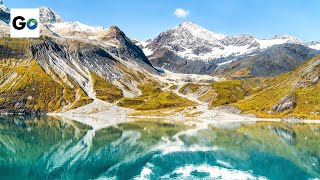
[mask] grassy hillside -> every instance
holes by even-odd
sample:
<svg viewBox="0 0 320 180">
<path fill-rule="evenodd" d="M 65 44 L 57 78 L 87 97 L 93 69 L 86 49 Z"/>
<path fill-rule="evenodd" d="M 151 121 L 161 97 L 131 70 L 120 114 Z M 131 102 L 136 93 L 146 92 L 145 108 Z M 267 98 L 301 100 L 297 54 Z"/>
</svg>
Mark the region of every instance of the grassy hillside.
<svg viewBox="0 0 320 180">
<path fill-rule="evenodd" d="M 16 113 L 20 112 L 29 113 L 49 112 L 58 111 L 63 107 L 76 101 L 76 92 L 81 96 L 78 104 L 72 108 L 88 103 L 90 101 L 79 87 L 72 88 L 61 82 L 59 83 L 53 80 L 52 77 L 45 73 L 38 63 L 34 60 L 14 60 L 1 60 L 0 67 L 0 100 L 1 104 L 0 111 Z"/>
<path fill-rule="evenodd" d="M 238 107 L 245 113 L 251 113 L 256 115 L 259 117 L 266 117 L 270 118 L 277 117 L 294 117 L 310 119 L 320 119 L 320 86 L 319 82 L 320 76 L 320 56 L 316 56 L 299 67 L 295 70 L 274 78 L 266 79 L 261 83 L 257 84 L 248 83 L 251 79 L 235 81 L 230 81 L 219 83 L 215 83 L 212 85 L 217 94 L 214 99 L 212 105 L 215 106 L 230 104 Z M 244 84 L 248 84 L 245 87 Z"/>
<path fill-rule="evenodd" d="M 320 86 L 319 81 L 320 71 L 320 67 L 318 63 L 320 56 L 316 56 L 318 57 L 313 58 L 307 62 L 297 69 L 291 72 L 272 79 L 268 82 L 268 88 L 246 99 L 235 104 L 237 106 L 242 109 L 246 113 L 252 113 L 257 115 L 260 117 L 279 117 L 292 116 L 300 118 L 315 119 L 320 119 Z M 290 96 L 294 97 L 294 101 L 295 103 L 294 107 L 281 112 L 274 111 L 274 107 L 284 96 Z"/>
<path fill-rule="evenodd" d="M 122 98 L 123 96 L 123 92 L 117 87 L 103 78 L 99 76 L 92 72 L 91 71 L 91 75 L 93 82 L 93 86 L 96 93 L 97 98 L 111 103 Z"/>
<path fill-rule="evenodd" d="M 190 106 L 194 104 L 193 102 L 181 97 L 170 91 L 165 91 L 161 90 L 160 85 L 155 82 L 150 83 L 150 82 L 142 84 L 141 84 L 137 87 L 141 90 L 142 94 L 139 96 L 135 98 L 125 98 L 121 100 L 118 104 L 120 106 L 138 110 L 149 110 L 160 109 L 176 107 L 183 107 Z"/>
<path fill-rule="evenodd" d="M 72 80 L 66 77 L 66 78 L 71 84 L 71 86 L 58 79 L 54 73 L 50 75 L 45 72 L 36 60 L 32 59 L 32 53 L 30 49 L 31 46 L 42 42 L 44 40 L 1 38 L 0 41 L 0 112 L 19 113 L 33 113 L 58 112 L 66 108 L 70 109 L 78 107 L 91 102 L 91 99 L 87 97 L 83 90 Z"/>
<path fill-rule="evenodd" d="M 262 79 L 249 79 L 245 80 L 234 80 L 222 82 L 216 82 L 212 84 L 212 88 L 214 92 L 213 99 L 212 97 L 211 104 L 213 106 L 219 106 L 232 104 L 244 99 L 246 97 L 256 93 L 260 91 L 263 86 L 264 82 Z"/>
</svg>

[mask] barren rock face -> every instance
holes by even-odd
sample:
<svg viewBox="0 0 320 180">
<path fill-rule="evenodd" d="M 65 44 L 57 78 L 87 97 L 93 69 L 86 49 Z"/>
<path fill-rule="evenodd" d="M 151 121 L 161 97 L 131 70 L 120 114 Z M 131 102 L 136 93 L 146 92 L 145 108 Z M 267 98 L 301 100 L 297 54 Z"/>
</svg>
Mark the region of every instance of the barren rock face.
<svg viewBox="0 0 320 180">
<path fill-rule="evenodd" d="M 274 105 L 271 109 L 272 111 L 283 112 L 290 109 L 294 109 L 296 106 L 296 97 L 297 99 L 296 95 L 290 95 L 292 94 L 288 95 L 287 95 L 281 99 L 280 99 L 278 103 Z"/>
<path fill-rule="evenodd" d="M 320 60 L 316 60 L 315 62 L 310 65 L 310 67 L 303 69 L 302 70 L 304 74 L 304 76 L 298 81 L 293 85 L 292 89 L 301 88 L 306 88 L 314 85 L 318 83 L 319 83 L 320 79 Z"/>
</svg>

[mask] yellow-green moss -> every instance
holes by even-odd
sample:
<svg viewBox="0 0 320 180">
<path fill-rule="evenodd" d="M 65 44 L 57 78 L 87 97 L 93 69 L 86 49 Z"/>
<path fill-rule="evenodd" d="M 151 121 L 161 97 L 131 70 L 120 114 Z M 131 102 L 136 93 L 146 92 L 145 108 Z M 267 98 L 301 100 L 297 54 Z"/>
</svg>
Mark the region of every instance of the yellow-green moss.
<svg viewBox="0 0 320 180">
<path fill-rule="evenodd" d="M 258 91 L 259 91 L 260 80 L 254 79 L 250 80 L 235 80 L 220 82 L 215 82 L 211 85 L 215 93 L 214 97 L 212 101 L 212 106 L 219 106 L 231 104 L 237 102 L 254 93 Z"/>
<path fill-rule="evenodd" d="M 189 83 L 185 84 L 181 89 L 180 87 L 179 93 L 187 94 L 186 91 L 190 90 L 192 94 L 193 93 L 200 89 L 199 85 L 192 83 Z"/>
<path fill-rule="evenodd" d="M 137 87 L 142 91 L 142 95 L 136 98 L 124 98 L 117 104 L 120 105 L 120 106 L 138 110 L 149 110 L 166 108 L 179 107 L 183 107 L 192 105 L 195 103 L 181 97 L 170 91 L 171 92 L 161 90 L 160 85 L 158 84 L 148 83 L 144 83 L 146 84 L 141 84 Z"/>
<path fill-rule="evenodd" d="M 123 93 L 122 90 L 117 87 L 103 78 L 99 76 L 92 72 L 91 71 L 91 75 L 93 82 L 93 87 L 97 97 L 98 98 L 105 101 L 109 102 L 113 102 L 118 100 L 122 98 L 123 97 Z"/>
<path fill-rule="evenodd" d="M 82 92 L 81 98 L 85 98 L 85 96 L 81 89 L 72 81 L 70 81 L 74 84 L 74 88 L 69 87 L 69 86 L 62 82 L 59 83 L 54 80 L 51 76 L 44 72 L 40 65 L 34 60 L 29 61 L 27 60 L 23 61 L 19 60 L 11 60 L 11 64 L 1 64 L 0 71 L 6 71 L 5 75 L 0 77 L 0 97 L 5 100 L 2 106 L 2 110 L 6 111 L 15 112 L 21 112 L 23 109 L 23 112 L 49 112 L 58 111 L 62 109 L 62 107 L 72 103 L 75 101 L 75 96 L 77 92 Z M 6 82 L 6 84 L 3 84 L 4 78 L 12 75 L 16 74 L 15 78 Z"/>
<path fill-rule="evenodd" d="M 31 43 L 31 40 L 23 38 L 15 38 L 4 37 L 0 38 L 0 46 L 3 46 L 11 49 L 18 50 L 25 50 L 29 48 Z"/>
<path fill-rule="evenodd" d="M 168 88 L 171 90 L 175 90 L 179 87 L 177 85 L 173 85 Z"/>
</svg>

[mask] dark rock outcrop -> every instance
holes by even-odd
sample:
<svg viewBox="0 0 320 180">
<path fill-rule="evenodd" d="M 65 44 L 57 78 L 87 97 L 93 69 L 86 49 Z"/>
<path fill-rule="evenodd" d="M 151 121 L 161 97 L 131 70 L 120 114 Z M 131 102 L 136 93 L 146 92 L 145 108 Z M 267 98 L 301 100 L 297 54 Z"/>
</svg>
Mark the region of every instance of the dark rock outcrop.
<svg viewBox="0 0 320 180">
<path fill-rule="evenodd" d="M 156 50 L 150 60 L 153 66 L 166 69 L 173 72 L 189 74 L 209 74 L 214 71 L 215 68 L 217 67 L 216 62 L 206 62 L 199 60 L 191 61 L 181 57 L 177 55 L 173 52 L 165 48 L 161 48 Z"/>
<path fill-rule="evenodd" d="M 272 107 L 271 109 L 272 111 L 283 112 L 290 109 L 294 109 L 296 106 L 297 105 L 296 100 L 297 99 L 296 95 L 289 94 L 289 95 L 284 96 L 283 98 L 278 101 L 278 103 L 273 106 Z"/>
</svg>

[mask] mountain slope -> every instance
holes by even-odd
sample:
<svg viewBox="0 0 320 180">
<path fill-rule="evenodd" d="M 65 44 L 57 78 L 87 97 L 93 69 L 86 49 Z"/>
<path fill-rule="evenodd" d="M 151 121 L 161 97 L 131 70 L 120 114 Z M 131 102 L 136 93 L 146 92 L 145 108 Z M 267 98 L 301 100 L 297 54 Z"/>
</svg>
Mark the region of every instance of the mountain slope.
<svg viewBox="0 0 320 180">
<path fill-rule="evenodd" d="M 300 65 L 306 60 L 309 59 L 320 52 L 302 45 L 296 44 L 284 44 L 282 45 L 276 45 L 269 48 L 262 52 L 257 55 L 237 61 L 224 65 L 218 67 L 215 74 L 226 75 L 234 78 L 255 77 L 263 77 L 274 76 L 291 71 Z"/>
<path fill-rule="evenodd" d="M 117 26 L 111 26 L 110 28 L 105 31 L 99 33 L 98 36 L 98 40 L 103 42 L 106 43 L 110 43 L 114 44 L 119 47 L 116 49 L 114 48 L 109 50 L 112 52 L 117 55 L 121 59 L 129 61 L 131 59 L 137 59 L 143 63 L 145 63 L 150 66 L 152 66 L 148 59 L 140 48 L 133 43 Z"/>
<path fill-rule="evenodd" d="M 141 95 L 141 91 L 145 92 L 142 88 L 142 84 L 155 81 L 150 75 L 158 73 L 152 67 L 141 61 L 133 59 L 122 60 L 102 47 L 89 43 L 68 39 L 54 39 L 43 37 L 42 39 L 34 40 L 22 40 L 7 38 L 0 39 L 0 50 L 1 54 L 0 61 L 0 99 L 1 103 L 0 112 L 37 114 L 51 112 L 64 112 L 90 103 L 97 100 L 103 100 L 107 102 L 113 103 L 125 97 L 129 98 L 133 98 Z M 177 96 L 165 96 L 166 92 L 161 90 L 163 102 L 172 104 L 169 106 L 184 106 L 189 102 Z M 151 102 L 159 98 L 152 96 L 147 98 Z M 181 103 L 173 104 L 169 101 L 176 101 Z"/>
<path fill-rule="evenodd" d="M 300 118 L 316 119 L 320 119 L 320 101 L 319 97 L 320 91 L 319 92 L 320 84 L 319 82 L 320 78 L 320 56 L 318 55 L 305 63 L 295 70 L 291 72 L 271 79 L 266 82 L 266 87 L 260 92 L 248 97 L 243 100 L 233 104 L 238 107 L 245 113 L 252 113 L 257 115 L 260 117 L 279 117 L 292 116 Z"/>
<path fill-rule="evenodd" d="M 19 113 L 37 113 L 60 110 L 64 106 L 66 107 L 77 102 L 80 105 L 90 102 L 90 99 L 86 97 L 85 93 L 71 80 L 72 87 L 62 82 L 55 81 L 50 75 L 46 74 L 38 63 L 33 59 L 31 59 L 31 53 L 28 49 L 31 43 L 41 43 L 40 41 L 32 42 L 29 40 L 15 40 L 7 38 L 9 39 L 0 39 L 1 48 L 0 73 L 0 97 L 1 105 L 0 112 Z M 2 52 L 4 49 L 7 53 Z"/>
</svg>

